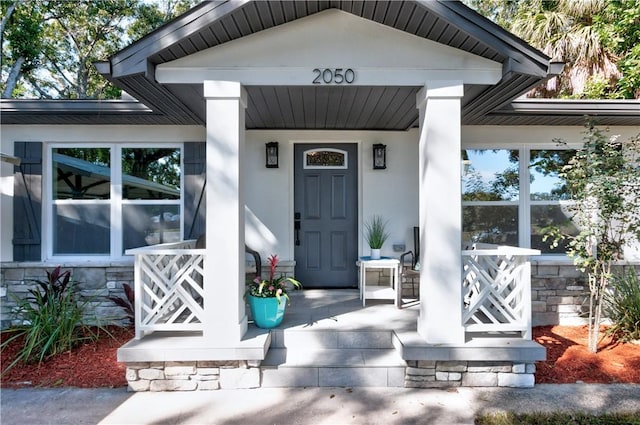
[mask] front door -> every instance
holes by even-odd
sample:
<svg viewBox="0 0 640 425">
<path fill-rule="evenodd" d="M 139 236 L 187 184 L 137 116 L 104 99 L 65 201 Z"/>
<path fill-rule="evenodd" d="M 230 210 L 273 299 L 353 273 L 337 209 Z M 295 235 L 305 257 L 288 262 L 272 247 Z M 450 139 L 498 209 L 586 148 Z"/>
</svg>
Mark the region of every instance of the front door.
<svg viewBox="0 0 640 425">
<path fill-rule="evenodd" d="M 296 269 L 295 275 L 303 284 L 305 288 L 336 288 L 357 287 L 357 194 L 357 144 L 296 144 L 294 148 L 294 177 L 295 181 L 294 204 L 294 228 Z"/>
</svg>

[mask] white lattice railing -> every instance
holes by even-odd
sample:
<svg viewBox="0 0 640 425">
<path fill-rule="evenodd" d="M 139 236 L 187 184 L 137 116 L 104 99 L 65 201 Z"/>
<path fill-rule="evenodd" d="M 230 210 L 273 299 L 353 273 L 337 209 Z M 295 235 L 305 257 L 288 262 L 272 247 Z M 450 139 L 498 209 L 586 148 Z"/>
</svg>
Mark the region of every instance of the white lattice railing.
<svg viewBox="0 0 640 425">
<path fill-rule="evenodd" d="M 135 338 L 140 339 L 147 333 L 155 331 L 201 331 L 203 327 L 204 274 L 203 267 L 206 249 L 195 249 L 195 240 L 190 240 L 127 250 L 126 254 L 135 255 L 134 277 L 135 283 Z"/>
<path fill-rule="evenodd" d="M 504 246 L 492 249 L 462 250 L 463 270 L 463 324 L 467 332 L 520 332 L 522 338 L 531 339 L 531 267 L 529 256 L 540 255 L 540 250 L 535 250 Z"/>
</svg>

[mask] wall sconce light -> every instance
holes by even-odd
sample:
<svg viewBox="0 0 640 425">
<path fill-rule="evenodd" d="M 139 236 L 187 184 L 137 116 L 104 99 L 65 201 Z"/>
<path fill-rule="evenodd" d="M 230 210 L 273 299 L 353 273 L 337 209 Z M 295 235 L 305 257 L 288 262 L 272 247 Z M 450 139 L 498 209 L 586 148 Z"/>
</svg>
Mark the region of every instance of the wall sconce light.
<svg viewBox="0 0 640 425">
<path fill-rule="evenodd" d="M 278 146 L 278 142 L 267 142 L 266 145 L 266 168 L 278 168 L 278 152 L 279 148 Z"/>
<path fill-rule="evenodd" d="M 373 169 L 386 169 L 386 145 L 382 144 L 373 144 Z"/>
</svg>

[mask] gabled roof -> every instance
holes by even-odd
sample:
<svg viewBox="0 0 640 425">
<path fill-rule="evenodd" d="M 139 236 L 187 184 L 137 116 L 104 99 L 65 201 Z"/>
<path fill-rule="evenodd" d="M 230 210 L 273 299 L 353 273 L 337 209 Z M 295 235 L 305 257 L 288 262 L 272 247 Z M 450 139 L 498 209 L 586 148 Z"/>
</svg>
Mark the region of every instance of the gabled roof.
<svg viewBox="0 0 640 425">
<path fill-rule="evenodd" d="M 338 9 L 375 22 L 503 64 L 503 78 L 496 86 L 472 86 L 466 88 L 463 100 L 463 121 L 468 122 L 501 106 L 544 81 L 559 70 L 545 55 L 459 2 L 447 1 L 255 1 L 244 0 L 205 2 L 114 55 L 109 60 L 98 65 L 98 70 L 106 77 L 156 111 L 173 116 L 181 121 L 204 124 L 203 96 L 194 88 L 183 85 L 162 85 L 155 82 L 154 75 L 156 65 L 176 60 L 197 52 L 332 8 Z M 323 120 L 284 120 L 290 105 L 278 112 L 278 97 L 291 100 L 291 110 L 300 110 L 310 106 L 296 100 L 310 95 L 317 99 L 364 99 L 371 105 L 395 103 L 393 109 L 379 111 L 380 120 L 373 122 L 344 124 L 344 128 L 403 129 L 413 126 L 417 118 L 414 96 L 419 88 L 339 87 L 318 87 L 312 88 L 294 87 L 276 88 L 248 87 L 249 103 L 247 114 L 247 128 L 335 128 L 342 123 Z M 329 103 L 325 106 L 317 105 L 304 116 L 332 116 L 331 108 L 336 108 Z M 398 109 L 407 111 L 403 119 L 392 119 Z M 373 106 L 363 104 L 363 110 L 373 110 Z"/>
<path fill-rule="evenodd" d="M 2 101 L 2 123 L 40 123 L 205 124 L 205 105 L 201 86 L 186 84 L 160 84 L 155 79 L 155 66 L 182 58 L 188 55 L 334 8 L 422 38 L 453 47 L 502 64 L 502 77 L 498 84 L 465 86 L 462 114 L 463 124 L 513 124 L 520 123 L 545 125 L 550 117 L 555 124 L 572 125 L 582 114 L 578 102 L 564 104 L 555 108 L 544 106 L 542 101 L 527 109 L 522 108 L 523 103 L 511 101 L 559 72 L 562 65 L 551 63 L 547 56 L 458 1 L 269 1 L 237 0 L 204 2 L 112 56 L 107 61 L 95 64 L 99 72 L 141 102 L 111 101 L 85 101 L 84 105 L 75 101 Z M 247 129 L 349 129 L 404 130 L 417 125 L 418 112 L 415 106 L 415 95 L 420 87 L 346 86 L 247 86 L 248 100 L 246 123 Z M 623 122 L 637 122 L 638 117 L 627 113 L 637 110 L 638 103 L 609 103 L 589 110 L 611 120 L 610 125 Z M 353 118 L 346 119 L 344 112 L 355 106 L 364 112 Z"/>
</svg>

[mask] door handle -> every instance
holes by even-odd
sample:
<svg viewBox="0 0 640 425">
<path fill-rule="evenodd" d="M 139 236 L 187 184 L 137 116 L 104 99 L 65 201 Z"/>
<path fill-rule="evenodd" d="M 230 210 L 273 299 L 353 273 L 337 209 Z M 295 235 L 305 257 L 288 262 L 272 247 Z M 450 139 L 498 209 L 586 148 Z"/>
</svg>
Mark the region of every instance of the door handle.
<svg viewBox="0 0 640 425">
<path fill-rule="evenodd" d="M 301 215 L 299 212 L 295 212 L 297 213 L 294 213 L 294 221 L 295 241 L 295 245 L 298 246 L 301 244 L 300 237 L 301 219 L 300 221 Z"/>
</svg>

